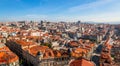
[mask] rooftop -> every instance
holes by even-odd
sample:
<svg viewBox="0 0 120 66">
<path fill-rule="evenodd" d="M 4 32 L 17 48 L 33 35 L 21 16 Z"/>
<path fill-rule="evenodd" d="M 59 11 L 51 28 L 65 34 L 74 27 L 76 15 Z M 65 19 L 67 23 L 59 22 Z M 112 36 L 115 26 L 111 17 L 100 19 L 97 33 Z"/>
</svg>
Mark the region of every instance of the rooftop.
<svg viewBox="0 0 120 66">
<path fill-rule="evenodd" d="M 73 60 L 70 64 L 70 66 L 94 66 L 96 65 L 92 62 L 82 58 L 83 59 Z"/>
<path fill-rule="evenodd" d="M 18 60 L 18 56 L 11 52 L 7 47 L 2 47 L 4 48 L 0 48 L 0 64 L 6 63 L 5 64 L 14 62 Z"/>
</svg>

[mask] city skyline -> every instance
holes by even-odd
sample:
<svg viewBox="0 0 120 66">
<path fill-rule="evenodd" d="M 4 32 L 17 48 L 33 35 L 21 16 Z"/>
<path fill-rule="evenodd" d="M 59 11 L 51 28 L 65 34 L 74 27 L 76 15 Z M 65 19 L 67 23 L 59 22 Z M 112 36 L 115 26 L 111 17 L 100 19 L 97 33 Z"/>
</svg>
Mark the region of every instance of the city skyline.
<svg viewBox="0 0 120 66">
<path fill-rule="evenodd" d="M 65 1 L 59 0 L 51 0 L 53 1 L 47 0 L 16 0 L 0 0 L 0 9 L 1 7 L 0 14 L 0 21 L 11 21 L 28 20 L 34 20 L 38 21 L 40 20 L 57 21 L 79 21 L 77 20 L 86 21 L 91 21 L 99 23 L 100 22 L 110 23 L 112 22 L 119 23 L 120 19 L 120 11 L 119 7 L 120 5 L 120 1 L 118 0 L 85 0 L 87 1 L 79 0 L 74 1 L 72 0 L 63 0 Z"/>
</svg>

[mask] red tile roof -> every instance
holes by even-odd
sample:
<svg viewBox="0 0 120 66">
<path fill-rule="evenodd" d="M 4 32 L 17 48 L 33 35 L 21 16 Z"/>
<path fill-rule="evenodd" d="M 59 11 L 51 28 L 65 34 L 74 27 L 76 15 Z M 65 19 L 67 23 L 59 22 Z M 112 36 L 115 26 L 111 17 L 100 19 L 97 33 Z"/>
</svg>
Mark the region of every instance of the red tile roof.
<svg viewBox="0 0 120 66">
<path fill-rule="evenodd" d="M 81 59 L 79 60 L 75 60 L 70 63 L 70 66 L 95 66 L 94 63 L 85 59 Z"/>
<path fill-rule="evenodd" d="M 2 47 L 4 48 L 0 48 L 0 64 L 5 63 L 9 63 L 14 62 L 18 60 L 18 56 L 11 52 L 7 47 Z"/>
</svg>

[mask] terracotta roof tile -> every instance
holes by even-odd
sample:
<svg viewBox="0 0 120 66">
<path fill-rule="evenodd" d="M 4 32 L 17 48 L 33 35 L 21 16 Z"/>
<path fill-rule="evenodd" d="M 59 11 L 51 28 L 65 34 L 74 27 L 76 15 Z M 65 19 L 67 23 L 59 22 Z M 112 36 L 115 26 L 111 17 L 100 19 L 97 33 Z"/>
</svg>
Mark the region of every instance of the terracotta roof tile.
<svg viewBox="0 0 120 66">
<path fill-rule="evenodd" d="M 94 63 L 84 59 L 79 59 L 81 60 L 75 60 L 70 63 L 70 66 L 95 66 Z"/>
<path fill-rule="evenodd" d="M 14 62 L 18 60 L 18 56 L 11 52 L 7 47 L 2 47 L 4 48 L 0 48 L 0 64 L 3 63 L 9 63 Z"/>
</svg>

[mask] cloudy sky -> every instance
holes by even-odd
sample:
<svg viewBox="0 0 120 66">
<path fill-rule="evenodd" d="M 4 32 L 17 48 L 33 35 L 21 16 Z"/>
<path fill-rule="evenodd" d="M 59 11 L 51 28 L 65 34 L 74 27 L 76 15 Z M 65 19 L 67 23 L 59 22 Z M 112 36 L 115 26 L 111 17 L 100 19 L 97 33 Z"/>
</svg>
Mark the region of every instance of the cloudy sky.
<svg viewBox="0 0 120 66">
<path fill-rule="evenodd" d="M 115 23 L 113 22 L 119 23 L 120 21 L 120 0 L 0 0 L 0 21 L 8 21 L 25 20 L 34 20 L 38 21 L 40 20 L 57 21 L 79 21 L 77 20 L 86 21 L 103 22 L 110 23 Z"/>
</svg>

